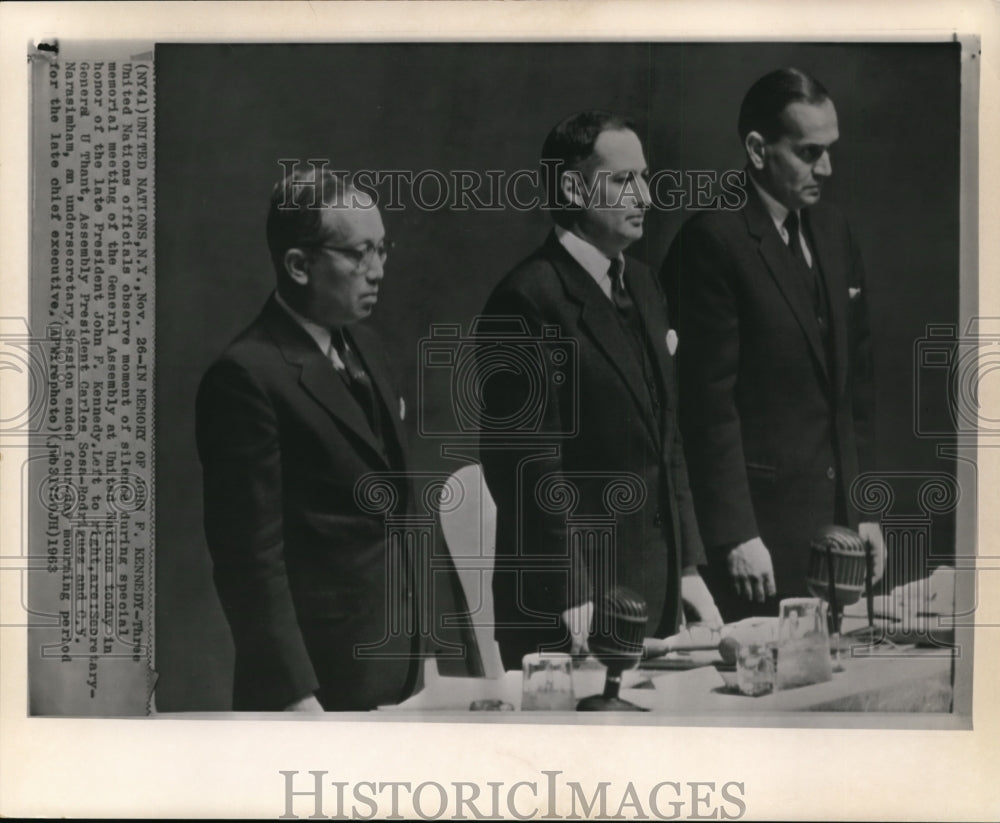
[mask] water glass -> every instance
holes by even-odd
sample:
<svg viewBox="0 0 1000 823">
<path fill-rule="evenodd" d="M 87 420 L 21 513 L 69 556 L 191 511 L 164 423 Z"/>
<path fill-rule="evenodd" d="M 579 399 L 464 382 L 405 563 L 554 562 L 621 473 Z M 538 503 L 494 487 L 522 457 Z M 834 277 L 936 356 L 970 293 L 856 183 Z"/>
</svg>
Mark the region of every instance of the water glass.
<svg viewBox="0 0 1000 823">
<path fill-rule="evenodd" d="M 736 664 L 737 686 L 742 694 L 755 697 L 769 693 L 774 690 L 776 679 L 775 646 L 772 642 L 752 640 L 740 644 Z"/>
<path fill-rule="evenodd" d="M 779 604 L 780 620 L 777 667 L 776 672 L 776 688 L 780 690 L 828 681 L 832 679 L 832 668 L 827 620 L 827 604 L 817 598 L 787 598 Z"/>
<path fill-rule="evenodd" d="M 522 669 L 523 677 L 521 711 L 549 710 L 554 711 L 571 711 L 575 709 L 575 700 L 572 677 L 572 658 L 566 653 L 543 653 L 528 653 L 522 660 Z"/>
</svg>

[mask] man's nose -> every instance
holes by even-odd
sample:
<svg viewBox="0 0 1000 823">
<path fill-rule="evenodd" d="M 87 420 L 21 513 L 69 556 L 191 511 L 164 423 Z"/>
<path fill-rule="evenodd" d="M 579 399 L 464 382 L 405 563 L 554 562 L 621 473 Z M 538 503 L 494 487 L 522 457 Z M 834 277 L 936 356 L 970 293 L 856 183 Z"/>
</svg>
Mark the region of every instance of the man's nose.
<svg viewBox="0 0 1000 823">
<path fill-rule="evenodd" d="M 368 266 L 366 273 L 366 278 L 371 281 L 377 282 L 383 279 L 384 273 L 385 261 L 375 253 L 372 258 Z"/>
<path fill-rule="evenodd" d="M 640 176 L 636 178 L 637 184 L 636 188 L 637 200 L 637 205 L 644 209 L 648 209 L 652 204 L 652 199 L 648 182 L 645 178 Z"/>
<path fill-rule="evenodd" d="M 832 175 L 832 164 L 829 152 L 825 150 L 815 165 L 813 170 L 815 175 L 823 177 L 828 177 Z"/>
</svg>

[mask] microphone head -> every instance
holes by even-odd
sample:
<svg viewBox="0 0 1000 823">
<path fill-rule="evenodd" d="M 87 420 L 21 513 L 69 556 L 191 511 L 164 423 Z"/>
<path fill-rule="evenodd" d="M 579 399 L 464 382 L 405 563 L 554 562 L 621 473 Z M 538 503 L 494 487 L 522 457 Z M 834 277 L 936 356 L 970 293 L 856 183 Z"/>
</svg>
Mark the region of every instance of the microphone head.
<svg viewBox="0 0 1000 823">
<path fill-rule="evenodd" d="M 597 598 L 589 639 L 590 650 L 602 663 L 610 668 L 614 666 L 629 668 L 641 659 L 648 618 L 646 601 L 635 592 L 623 586 L 617 586 Z"/>
<path fill-rule="evenodd" d="M 829 601 L 830 595 L 829 555 L 833 556 L 833 579 L 839 608 L 856 603 L 865 587 L 867 543 L 859 534 L 846 527 L 831 525 L 820 530 L 812 541 L 807 578 L 807 585 L 811 595 Z"/>
</svg>

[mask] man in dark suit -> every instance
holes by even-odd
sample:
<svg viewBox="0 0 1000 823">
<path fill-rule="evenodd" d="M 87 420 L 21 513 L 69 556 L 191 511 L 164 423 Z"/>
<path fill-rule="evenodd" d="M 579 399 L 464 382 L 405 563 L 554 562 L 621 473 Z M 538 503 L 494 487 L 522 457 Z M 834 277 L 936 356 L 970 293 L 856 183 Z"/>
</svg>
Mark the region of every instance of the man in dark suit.
<svg viewBox="0 0 1000 823">
<path fill-rule="evenodd" d="M 758 80 L 746 93 L 737 124 L 747 158 L 746 202 L 741 210 L 704 212 L 688 220 L 672 244 L 660 275 L 678 328 L 681 417 L 697 514 L 709 560 L 708 581 L 726 619 L 775 611 L 774 597 L 807 595 L 806 578 L 810 541 L 820 527 L 836 523 L 857 528 L 876 545 L 876 561 L 881 567 L 882 541 L 877 524 L 860 523 L 849 501 L 849 486 L 860 471 L 871 468 L 872 372 L 864 275 L 855 240 L 841 212 L 820 200 L 822 185 L 832 172 L 830 149 L 839 137 L 835 107 L 819 81 L 796 69 L 780 69 Z"/>
<path fill-rule="evenodd" d="M 390 630 L 395 625 L 412 626 L 413 595 L 404 558 L 388 555 L 384 517 L 367 505 L 358 482 L 371 472 L 401 473 L 405 470 L 402 404 L 392 387 L 382 348 L 372 332 L 357 323 L 371 315 L 383 279 L 386 251 L 384 226 L 375 204 L 327 171 L 288 174 L 273 190 L 267 222 L 267 238 L 278 286 L 255 321 L 241 333 L 203 377 L 197 400 L 197 443 L 203 467 L 205 528 L 218 592 L 232 631 L 236 653 L 233 702 L 235 710 L 360 710 L 403 700 L 413 689 L 418 648 L 415 633 Z M 399 508 L 407 505 L 408 486 L 398 481 L 394 490 Z"/>
<path fill-rule="evenodd" d="M 496 566 L 494 576 L 496 635 L 506 668 L 518 668 L 523 654 L 544 648 L 584 651 L 595 602 L 616 583 L 629 587 L 645 598 L 649 614 L 648 634 L 663 638 L 677 630 L 684 599 L 693 617 L 717 624 L 719 615 L 696 568 L 703 558 L 677 423 L 672 343 L 663 297 L 648 268 L 622 254 L 642 234 L 644 215 L 650 203 L 644 152 L 631 122 L 610 113 L 590 111 L 567 118 L 551 131 L 542 150 L 556 226 L 542 247 L 516 267 L 498 285 L 486 305 L 484 322 L 513 321 L 537 346 L 516 338 L 482 350 L 484 390 L 482 457 L 486 479 L 497 506 Z M 526 355 L 544 375 L 543 383 L 533 384 L 517 366 Z M 508 367 L 494 368 L 507 352 Z"/>
</svg>

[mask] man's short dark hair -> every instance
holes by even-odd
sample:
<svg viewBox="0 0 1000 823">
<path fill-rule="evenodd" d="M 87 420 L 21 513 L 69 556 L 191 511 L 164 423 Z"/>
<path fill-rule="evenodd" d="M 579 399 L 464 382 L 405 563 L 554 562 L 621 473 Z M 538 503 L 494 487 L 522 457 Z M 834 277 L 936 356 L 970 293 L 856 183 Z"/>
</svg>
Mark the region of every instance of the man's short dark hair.
<svg viewBox="0 0 1000 823">
<path fill-rule="evenodd" d="M 546 185 L 546 203 L 553 211 L 553 219 L 559 224 L 564 226 L 572 222 L 572 210 L 561 190 L 562 179 L 566 171 L 573 170 L 593 154 L 595 144 L 600 134 L 606 131 L 636 130 L 633 121 L 623 115 L 601 110 L 589 110 L 572 115 L 564 119 L 551 130 L 542 147 L 541 157 L 543 166 L 542 175 Z"/>
<path fill-rule="evenodd" d="M 266 224 L 266 236 L 271 258 L 280 281 L 285 277 L 284 255 L 291 248 L 307 248 L 319 245 L 325 239 L 322 219 L 325 209 L 350 205 L 350 198 L 354 191 L 343 172 L 338 176 L 326 168 L 310 164 L 306 168 L 293 170 L 276 183 L 272 190 Z"/>
<path fill-rule="evenodd" d="M 797 68 L 788 67 L 773 71 L 757 80 L 750 88 L 743 99 L 738 118 L 738 133 L 742 142 L 751 131 L 758 131 L 768 143 L 777 140 L 784 134 L 783 112 L 790 103 L 801 102 L 815 105 L 830 99 L 825 87 L 811 75 Z"/>
</svg>

